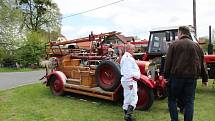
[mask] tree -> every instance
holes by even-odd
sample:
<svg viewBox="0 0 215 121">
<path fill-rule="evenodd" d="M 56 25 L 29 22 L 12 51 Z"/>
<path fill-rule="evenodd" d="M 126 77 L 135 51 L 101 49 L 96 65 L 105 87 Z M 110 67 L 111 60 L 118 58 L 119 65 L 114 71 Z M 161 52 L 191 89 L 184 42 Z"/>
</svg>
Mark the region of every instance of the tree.
<svg viewBox="0 0 215 121">
<path fill-rule="evenodd" d="M 209 40 L 209 36 L 201 36 L 203 37 L 199 37 L 200 43 L 201 48 L 203 49 L 204 53 L 208 53 Z M 214 48 L 215 42 L 215 31 L 213 28 L 211 39 L 211 43 L 213 46 L 213 52 L 215 50 L 215 46 Z"/>
<path fill-rule="evenodd" d="M 33 64 L 37 63 L 38 65 L 40 59 L 43 58 L 45 53 L 44 50 L 45 43 L 49 40 L 48 38 L 50 34 L 48 33 L 54 33 L 54 37 L 59 34 L 60 30 L 61 15 L 57 6 L 57 4 L 53 3 L 52 0 L 0 0 L 0 14 L 1 12 L 0 21 L 0 65 L 10 66 L 17 62 L 21 63 L 23 66 L 27 66 L 29 64 Z"/>
<path fill-rule="evenodd" d="M 22 31 L 21 28 L 22 19 L 20 10 L 15 8 L 15 2 L 11 2 L 14 0 L 3 0 L 1 1 L 0 2 L 0 14 L 1 12 L 0 21 L 0 45 L 9 52 L 12 50 L 15 50 L 20 43 L 23 38 L 24 34 L 20 31 Z"/>
<path fill-rule="evenodd" d="M 22 24 L 22 14 L 20 10 L 16 8 L 16 4 L 14 0 L 1 0 L 0 3 L 0 14 L 1 12 L 0 21 L 0 65 L 6 66 L 7 67 L 11 67 L 15 65 L 16 58 L 15 58 L 14 54 L 16 49 L 19 48 L 24 38 L 24 36 L 23 31 L 21 26 Z"/>
<path fill-rule="evenodd" d="M 46 35 L 43 34 L 43 32 L 38 32 L 39 31 L 35 32 L 29 32 L 27 35 L 27 39 L 24 43 L 23 46 L 18 49 L 17 50 L 16 56 L 17 58 L 18 63 L 19 63 L 26 67 L 27 66 L 31 65 L 29 64 L 34 64 L 39 65 L 40 60 L 45 57 L 45 43 L 48 39 Z"/>
<path fill-rule="evenodd" d="M 203 44 L 200 44 L 201 48 L 203 49 L 204 53 L 207 53 L 208 52 L 208 48 L 209 40 L 207 36 L 203 36 L 205 37 L 200 37 L 199 40 L 203 41 Z"/>
<path fill-rule="evenodd" d="M 24 25 L 29 29 L 27 30 L 37 31 L 43 29 L 47 31 L 60 31 L 61 19 L 61 15 L 57 6 L 57 4 L 52 2 L 52 0 L 17 0 L 18 5 L 19 7 L 22 11 L 24 19 Z"/>
</svg>

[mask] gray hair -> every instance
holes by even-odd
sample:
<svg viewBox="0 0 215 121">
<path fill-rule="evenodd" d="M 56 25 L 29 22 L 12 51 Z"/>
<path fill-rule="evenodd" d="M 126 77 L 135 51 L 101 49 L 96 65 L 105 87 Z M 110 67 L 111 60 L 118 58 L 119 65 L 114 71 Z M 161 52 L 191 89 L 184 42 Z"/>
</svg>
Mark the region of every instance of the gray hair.
<svg viewBox="0 0 215 121">
<path fill-rule="evenodd" d="M 125 50 L 126 51 L 130 49 L 130 48 L 134 48 L 134 45 L 129 43 L 127 45 L 126 43 Z"/>
</svg>

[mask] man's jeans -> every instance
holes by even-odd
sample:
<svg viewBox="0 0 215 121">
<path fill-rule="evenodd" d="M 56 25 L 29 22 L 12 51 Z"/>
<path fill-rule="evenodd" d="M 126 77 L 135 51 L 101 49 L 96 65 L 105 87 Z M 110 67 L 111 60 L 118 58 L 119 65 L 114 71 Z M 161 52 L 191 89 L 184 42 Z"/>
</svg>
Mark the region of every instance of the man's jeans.
<svg viewBox="0 0 215 121">
<path fill-rule="evenodd" d="M 184 110 L 185 108 L 184 117 L 184 121 L 191 121 L 193 120 L 194 104 L 195 95 L 196 83 L 196 79 L 185 79 L 170 77 L 169 80 L 168 97 L 168 104 L 171 120 L 172 121 L 178 121 L 178 115 L 177 106 L 176 102 L 180 96 L 184 96 L 185 101 L 185 105 Z"/>
</svg>

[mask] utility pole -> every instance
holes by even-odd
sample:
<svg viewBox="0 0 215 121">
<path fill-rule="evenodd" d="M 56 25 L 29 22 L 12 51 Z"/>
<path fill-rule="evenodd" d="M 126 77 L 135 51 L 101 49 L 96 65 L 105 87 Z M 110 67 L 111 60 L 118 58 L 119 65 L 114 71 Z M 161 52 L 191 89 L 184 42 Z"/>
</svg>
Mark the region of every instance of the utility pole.
<svg viewBox="0 0 215 121">
<path fill-rule="evenodd" d="M 215 40 L 215 29 L 213 29 L 212 32 L 212 42 L 214 42 Z"/>
<path fill-rule="evenodd" d="M 211 26 L 209 26 L 209 39 L 208 50 L 208 54 L 213 54 L 213 45 L 211 41 Z"/>
<path fill-rule="evenodd" d="M 196 37 L 197 37 L 197 33 L 196 20 L 196 0 L 193 0 L 193 24 L 195 32 Z"/>
</svg>

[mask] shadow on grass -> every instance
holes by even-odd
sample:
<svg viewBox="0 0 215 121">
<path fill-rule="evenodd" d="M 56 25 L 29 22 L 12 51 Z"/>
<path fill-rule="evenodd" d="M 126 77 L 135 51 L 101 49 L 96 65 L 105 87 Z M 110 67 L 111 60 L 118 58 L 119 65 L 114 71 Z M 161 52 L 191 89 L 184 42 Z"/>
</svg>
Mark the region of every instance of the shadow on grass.
<svg viewBox="0 0 215 121">
<path fill-rule="evenodd" d="M 65 95 L 62 97 L 65 97 L 78 100 L 85 102 L 89 102 L 102 105 L 115 106 L 121 107 L 122 105 L 123 100 L 121 99 L 120 99 L 116 101 L 112 101 L 98 98 L 84 95 L 74 93 L 70 92 L 65 92 Z"/>
<path fill-rule="evenodd" d="M 123 104 L 123 97 L 121 97 L 116 101 L 112 101 L 98 98 L 84 95 L 74 93 L 70 92 L 65 92 L 65 95 L 61 97 L 65 97 L 70 98 L 74 100 L 81 100 L 79 101 L 94 103 L 100 105 L 107 106 L 116 107 L 121 108 Z M 152 106 L 149 110 L 138 110 L 136 111 L 145 112 L 150 112 L 154 110 L 154 109 L 158 112 L 166 112 L 164 113 L 168 112 L 168 110 L 166 106 L 167 106 L 167 98 L 165 99 L 156 99 L 154 100 L 154 104 Z M 160 106 L 161 105 L 163 106 Z"/>
</svg>

